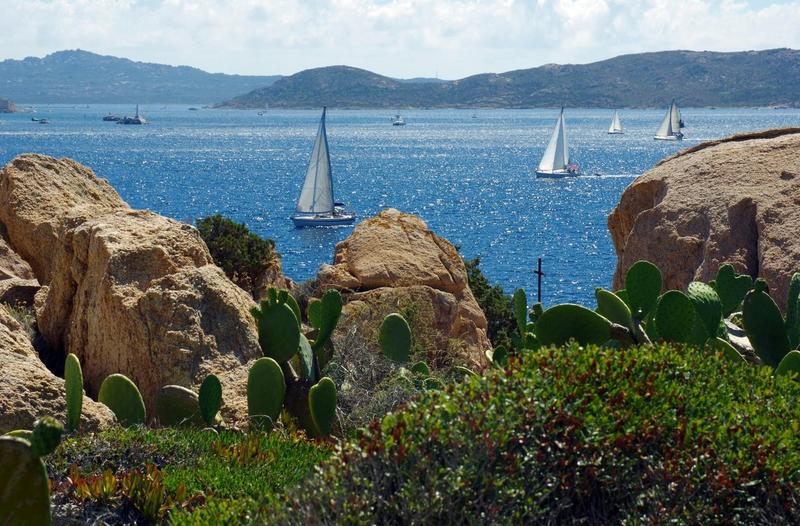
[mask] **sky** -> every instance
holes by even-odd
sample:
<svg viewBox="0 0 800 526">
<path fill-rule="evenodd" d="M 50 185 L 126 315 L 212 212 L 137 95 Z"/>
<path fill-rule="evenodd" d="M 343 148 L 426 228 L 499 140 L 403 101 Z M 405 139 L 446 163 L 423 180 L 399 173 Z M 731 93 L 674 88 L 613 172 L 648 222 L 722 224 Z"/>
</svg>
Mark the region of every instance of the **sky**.
<svg viewBox="0 0 800 526">
<path fill-rule="evenodd" d="M 267 75 L 290 74 L 308 68 L 340 64 L 363 68 L 394 77 L 435 77 L 453 79 L 484 72 L 497 72 L 533 67 L 548 63 L 586 63 L 628 53 L 677 49 L 728 51 L 782 47 L 800 48 L 800 0 L 289 0 L 0 0 L 0 59 L 40 56 L 63 49 L 79 49 L 141 61 L 194 66 L 212 72 Z"/>
</svg>

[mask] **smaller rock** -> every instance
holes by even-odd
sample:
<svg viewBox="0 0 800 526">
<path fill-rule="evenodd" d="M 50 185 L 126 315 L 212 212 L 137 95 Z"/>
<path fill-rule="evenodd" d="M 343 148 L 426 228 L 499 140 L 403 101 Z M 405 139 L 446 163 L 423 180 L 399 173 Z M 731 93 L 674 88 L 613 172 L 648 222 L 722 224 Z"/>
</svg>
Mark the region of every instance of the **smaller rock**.
<svg viewBox="0 0 800 526">
<path fill-rule="evenodd" d="M 0 302 L 12 306 L 33 307 L 35 295 L 41 288 L 38 281 L 34 279 L 24 279 L 14 277 L 0 281 Z"/>
</svg>

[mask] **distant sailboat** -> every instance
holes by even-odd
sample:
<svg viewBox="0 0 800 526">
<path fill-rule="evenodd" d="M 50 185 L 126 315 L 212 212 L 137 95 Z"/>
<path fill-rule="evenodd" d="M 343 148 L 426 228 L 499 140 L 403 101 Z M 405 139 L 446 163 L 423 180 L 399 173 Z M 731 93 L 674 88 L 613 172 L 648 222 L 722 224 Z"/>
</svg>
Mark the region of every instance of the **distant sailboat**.
<svg viewBox="0 0 800 526">
<path fill-rule="evenodd" d="M 620 121 L 619 116 L 617 111 L 615 109 L 613 116 L 611 124 L 608 130 L 608 134 L 624 134 Z"/>
<path fill-rule="evenodd" d="M 392 120 L 392 125 L 395 126 L 405 126 L 406 124 L 405 120 L 404 119 L 400 114 L 396 114 L 394 118 Z"/>
<path fill-rule="evenodd" d="M 356 214 L 344 211 L 344 204 L 334 202 L 332 175 L 325 122 L 326 108 L 323 108 L 321 120 L 310 158 L 302 190 L 297 205 L 295 214 L 291 218 L 296 227 L 349 225 L 355 220 Z"/>
<path fill-rule="evenodd" d="M 564 109 L 562 106 L 561 111 L 554 130 L 548 145 L 536 171 L 536 176 L 546 178 L 558 178 L 579 175 L 578 170 L 578 164 L 570 162 L 569 155 L 569 150 L 564 115 Z"/>
<path fill-rule="evenodd" d="M 655 140 L 666 140 L 671 141 L 682 140 L 684 136 L 681 130 L 684 126 L 679 109 L 674 99 L 673 98 L 670 107 L 661 123 L 659 128 L 654 137 Z"/>
</svg>

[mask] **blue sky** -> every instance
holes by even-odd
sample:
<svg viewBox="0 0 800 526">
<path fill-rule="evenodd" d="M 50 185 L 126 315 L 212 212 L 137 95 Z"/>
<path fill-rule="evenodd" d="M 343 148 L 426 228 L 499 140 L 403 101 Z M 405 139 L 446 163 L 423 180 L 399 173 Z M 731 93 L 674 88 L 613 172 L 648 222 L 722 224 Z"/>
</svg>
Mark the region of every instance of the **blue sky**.
<svg viewBox="0 0 800 526">
<path fill-rule="evenodd" d="M 0 37 L 0 59 L 39 56 L 58 50 L 76 48 L 151 62 L 192 65 L 213 72 L 252 74 L 290 74 L 304 68 L 346 63 L 396 77 L 435 76 L 456 78 L 487 71 L 497 72 L 552 63 L 585 63 L 626 53 L 672 49 L 714 50 L 725 51 L 787 47 L 800 48 L 800 0 L 522 0 L 47 0 L 0 0 L 4 22 Z"/>
</svg>

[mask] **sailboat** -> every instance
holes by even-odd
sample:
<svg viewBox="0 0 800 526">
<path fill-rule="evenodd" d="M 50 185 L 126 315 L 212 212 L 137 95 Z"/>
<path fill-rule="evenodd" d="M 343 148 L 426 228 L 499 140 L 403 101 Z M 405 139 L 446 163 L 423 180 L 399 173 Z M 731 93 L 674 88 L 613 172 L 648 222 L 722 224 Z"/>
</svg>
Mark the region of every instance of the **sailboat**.
<svg viewBox="0 0 800 526">
<path fill-rule="evenodd" d="M 562 106 L 561 111 L 554 130 L 548 145 L 536 171 L 536 177 L 549 178 L 558 178 L 578 175 L 578 164 L 570 162 L 567 136 L 564 117 L 564 109 Z"/>
<path fill-rule="evenodd" d="M 615 110 L 613 116 L 612 121 L 607 133 L 610 134 L 624 134 L 619 118 L 618 111 Z"/>
<path fill-rule="evenodd" d="M 682 140 L 684 136 L 681 130 L 684 126 L 680 112 L 674 99 L 673 99 L 669 108 L 654 138 L 656 140 L 666 140 L 671 141 Z"/>
<path fill-rule="evenodd" d="M 311 154 L 304 182 L 296 208 L 296 213 L 291 218 L 297 228 L 316 226 L 327 226 L 348 225 L 354 222 L 356 215 L 345 210 L 343 204 L 334 201 L 332 175 L 325 123 L 326 111 L 324 106 L 317 134 Z"/>
</svg>

